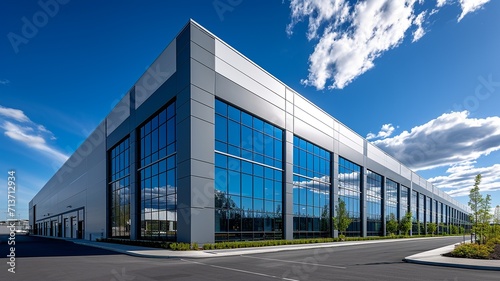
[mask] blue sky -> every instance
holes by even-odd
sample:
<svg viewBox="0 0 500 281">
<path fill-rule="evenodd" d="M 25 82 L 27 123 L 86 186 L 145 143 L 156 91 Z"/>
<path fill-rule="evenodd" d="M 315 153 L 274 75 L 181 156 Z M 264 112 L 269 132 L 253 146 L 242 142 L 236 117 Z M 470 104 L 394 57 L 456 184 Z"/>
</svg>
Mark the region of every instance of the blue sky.
<svg viewBox="0 0 500 281">
<path fill-rule="evenodd" d="M 0 186 L 6 186 L 8 169 L 16 169 L 18 178 L 17 207 L 19 217 L 27 219 L 27 203 L 99 123 L 174 37 L 191 17 L 259 65 L 361 135 L 373 142 L 464 203 L 468 202 L 467 194 L 477 173 L 483 173 L 482 190 L 493 196 L 493 206 L 500 204 L 500 41 L 500 5 L 499 1 L 479 0 L 396 1 L 378 0 L 348 1 L 279 0 L 141 1 L 91 1 L 64 0 L 17 1 L 10 0 L 0 3 L 0 172 Z M 6 218 L 6 187 L 0 190 L 0 220 Z"/>
</svg>

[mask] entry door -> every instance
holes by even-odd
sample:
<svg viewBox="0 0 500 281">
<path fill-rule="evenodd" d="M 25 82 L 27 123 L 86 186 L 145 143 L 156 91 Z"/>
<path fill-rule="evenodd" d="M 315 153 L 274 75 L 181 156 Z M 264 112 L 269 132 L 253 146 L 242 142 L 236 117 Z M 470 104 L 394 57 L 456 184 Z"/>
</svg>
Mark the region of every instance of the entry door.
<svg viewBox="0 0 500 281">
<path fill-rule="evenodd" d="M 65 218 L 64 221 L 64 237 L 68 238 L 69 236 L 70 238 L 71 232 L 70 226 L 68 218 Z"/>
<path fill-rule="evenodd" d="M 75 238 L 77 237 L 77 233 L 76 233 L 78 229 L 77 228 L 77 224 L 76 217 L 71 217 L 71 238 Z"/>
<path fill-rule="evenodd" d="M 84 221 L 79 221 L 78 224 L 78 233 L 77 238 L 79 239 L 83 239 L 84 235 Z"/>
</svg>

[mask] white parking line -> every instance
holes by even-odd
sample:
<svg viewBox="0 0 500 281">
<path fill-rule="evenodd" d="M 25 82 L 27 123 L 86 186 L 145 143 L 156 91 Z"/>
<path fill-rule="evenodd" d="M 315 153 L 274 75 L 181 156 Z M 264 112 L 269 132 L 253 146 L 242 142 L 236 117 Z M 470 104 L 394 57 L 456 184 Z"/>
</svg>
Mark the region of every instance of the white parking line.
<svg viewBox="0 0 500 281">
<path fill-rule="evenodd" d="M 296 279 L 285 278 L 271 275 L 255 272 L 226 267 L 214 265 L 207 264 L 193 261 L 189 260 L 181 259 L 183 261 L 200 265 L 203 265 L 212 267 L 222 269 L 239 272 L 249 274 L 261 276 L 266 277 L 283 280 L 294 281 L 300 281 Z"/>
<path fill-rule="evenodd" d="M 278 261 L 286 263 L 294 263 L 301 264 L 312 265 L 316 266 L 333 268 L 342 269 L 346 269 L 346 267 L 329 265 L 320 264 L 303 262 L 293 261 L 282 260 L 278 259 L 266 258 L 257 257 L 247 256 L 241 255 L 241 257 L 245 258 L 260 259 L 265 260 Z"/>
</svg>

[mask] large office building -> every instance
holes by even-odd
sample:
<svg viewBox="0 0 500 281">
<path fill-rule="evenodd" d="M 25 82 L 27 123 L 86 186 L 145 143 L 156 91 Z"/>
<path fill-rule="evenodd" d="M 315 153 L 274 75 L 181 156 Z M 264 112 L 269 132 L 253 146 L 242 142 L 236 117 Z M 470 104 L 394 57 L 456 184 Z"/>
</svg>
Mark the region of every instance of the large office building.
<svg viewBox="0 0 500 281">
<path fill-rule="evenodd" d="M 467 226 L 468 209 L 284 84 L 194 21 L 190 21 L 164 50 L 95 130 L 30 202 L 30 227 L 38 235 L 92 239 L 106 237 L 203 243 L 234 240 L 287 239 L 311 237 L 332 237 L 338 235 L 331 222 L 339 200 L 343 200 L 352 220 L 346 235 L 357 236 L 380 236 L 386 234 L 386 223 L 392 214 L 399 220 L 410 210 L 414 218 L 413 234 L 425 231 L 425 225 L 430 222 L 438 224 L 441 232 L 450 230 L 452 226 Z"/>
</svg>

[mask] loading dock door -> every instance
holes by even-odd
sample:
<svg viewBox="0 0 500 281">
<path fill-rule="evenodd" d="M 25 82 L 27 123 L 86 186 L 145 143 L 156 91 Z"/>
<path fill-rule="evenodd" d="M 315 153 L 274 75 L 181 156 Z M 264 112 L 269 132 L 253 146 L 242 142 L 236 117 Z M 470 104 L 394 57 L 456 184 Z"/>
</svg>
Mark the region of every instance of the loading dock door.
<svg viewBox="0 0 500 281">
<path fill-rule="evenodd" d="M 71 234 L 71 231 L 69 223 L 69 219 L 67 218 L 65 218 L 64 221 L 64 237 L 69 238 Z"/>
</svg>

